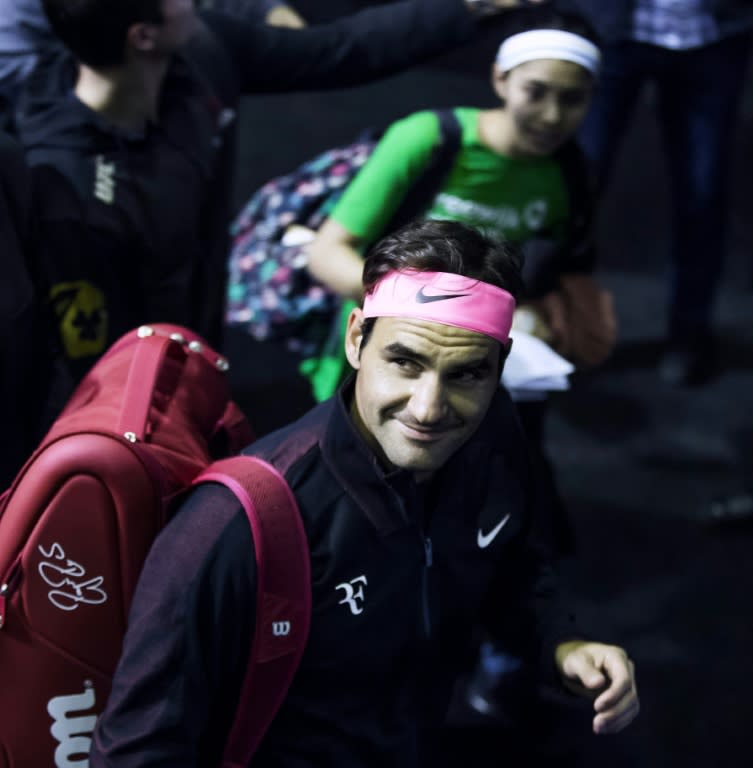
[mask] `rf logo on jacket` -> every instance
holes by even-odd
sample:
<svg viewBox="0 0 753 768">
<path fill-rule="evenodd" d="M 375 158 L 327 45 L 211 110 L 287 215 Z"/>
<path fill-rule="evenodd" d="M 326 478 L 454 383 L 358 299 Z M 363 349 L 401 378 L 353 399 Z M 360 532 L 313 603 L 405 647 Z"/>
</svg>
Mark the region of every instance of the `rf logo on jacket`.
<svg viewBox="0 0 753 768">
<path fill-rule="evenodd" d="M 344 597 L 340 600 L 338 604 L 348 604 L 352 614 L 357 615 L 363 612 L 363 603 L 365 599 L 364 591 L 363 587 L 368 583 L 365 575 L 361 575 L 347 582 L 343 582 L 335 587 L 336 590 L 344 590 Z"/>
</svg>

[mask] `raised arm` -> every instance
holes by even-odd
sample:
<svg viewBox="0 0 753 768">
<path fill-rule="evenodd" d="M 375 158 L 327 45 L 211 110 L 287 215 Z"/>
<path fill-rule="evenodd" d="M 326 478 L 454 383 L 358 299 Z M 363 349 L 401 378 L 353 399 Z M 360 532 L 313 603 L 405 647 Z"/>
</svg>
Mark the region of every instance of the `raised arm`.
<svg viewBox="0 0 753 768">
<path fill-rule="evenodd" d="M 391 220 L 428 164 L 435 147 L 441 141 L 437 113 L 427 111 L 415 113 L 394 123 L 386 132 L 366 164 L 351 183 L 307 250 L 311 275 L 342 296 L 358 300 L 361 298 L 361 278 L 364 248 L 386 234 Z"/>
<path fill-rule="evenodd" d="M 330 218 L 321 227 L 315 239 L 307 248 L 309 271 L 315 279 L 343 297 L 360 301 L 362 296 L 361 281 L 363 266 L 363 257 L 360 250 L 361 240 L 336 221 Z"/>
<path fill-rule="evenodd" d="M 215 13 L 204 13 L 206 23 L 220 40 L 231 59 L 242 92 L 270 92 L 350 86 L 395 72 L 468 40 L 474 31 L 474 17 L 462 0 L 408 0 L 373 7 L 326 24 L 316 25 L 303 29 L 289 29 L 247 23 Z"/>
</svg>

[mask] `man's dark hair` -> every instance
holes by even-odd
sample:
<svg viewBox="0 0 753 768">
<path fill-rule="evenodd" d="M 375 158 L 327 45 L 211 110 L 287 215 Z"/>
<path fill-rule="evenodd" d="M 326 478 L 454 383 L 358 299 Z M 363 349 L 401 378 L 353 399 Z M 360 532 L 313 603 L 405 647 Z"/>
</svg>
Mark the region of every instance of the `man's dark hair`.
<svg viewBox="0 0 753 768">
<path fill-rule="evenodd" d="M 93 68 L 107 68 L 123 64 L 128 28 L 137 23 L 159 23 L 163 20 L 161 0 L 42 0 L 45 13 L 54 32 L 82 63 Z"/>
<path fill-rule="evenodd" d="M 444 220 L 426 220 L 412 222 L 377 242 L 366 254 L 362 282 L 365 294 L 369 293 L 380 280 L 391 271 L 410 269 L 454 273 L 479 280 L 500 287 L 512 294 L 517 301 L 524 289 L 521 273 L 522 260 L 520 251 L 513 243 L 487 237 L 477 230 L 460 222 Z M 361 349 L 365 346 L 372 331 L 376 318 L 368 318 L 363 322 Z"/>
</svg>

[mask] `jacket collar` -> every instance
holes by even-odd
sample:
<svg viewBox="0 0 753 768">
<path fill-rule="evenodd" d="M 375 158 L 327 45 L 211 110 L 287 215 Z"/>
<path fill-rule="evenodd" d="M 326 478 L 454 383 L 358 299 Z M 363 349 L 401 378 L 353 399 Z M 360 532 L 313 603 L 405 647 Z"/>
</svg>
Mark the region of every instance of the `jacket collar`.
<svg viewBox="0 0 753 768">
<path fill-rule="evenodd" d="M 354 393 L 355 376 L 350 376 L 340 388 L 331 403 L 330 413 L 321 446 L 324 461 L 339 483 L 381 534 L 386 535 L 408 523 L 405 499 L 393 487 L 389 481 L 394 474 L 400 484 L 412 482 L 407 472 L 385 473 L 374 454 L 352 420 L 349 410 Z"/>
</svg>

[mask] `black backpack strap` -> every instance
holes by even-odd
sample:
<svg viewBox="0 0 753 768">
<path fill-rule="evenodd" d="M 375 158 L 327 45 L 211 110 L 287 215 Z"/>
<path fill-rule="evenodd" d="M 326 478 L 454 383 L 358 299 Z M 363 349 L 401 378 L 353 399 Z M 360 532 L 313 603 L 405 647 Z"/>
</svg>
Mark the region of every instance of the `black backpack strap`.
<svg viewBox="0 0 753 768">
<path fill-rule="evenodd" d="M 461 145 L 462 137 L 462 127 L 453 109 L 434 110 L 439 122 L 440 134 L 440 142 L 435 148 L 424 171 L 413 184 L 398 209 L 393 216 L 384 234 L 391 232 L 423 214 L 442 186 L 453 165 Z"/>
</svg>

